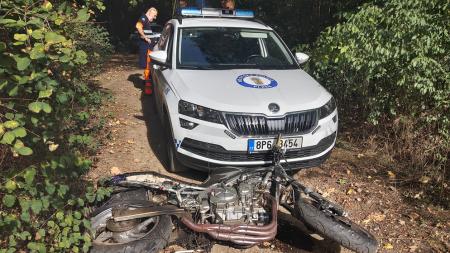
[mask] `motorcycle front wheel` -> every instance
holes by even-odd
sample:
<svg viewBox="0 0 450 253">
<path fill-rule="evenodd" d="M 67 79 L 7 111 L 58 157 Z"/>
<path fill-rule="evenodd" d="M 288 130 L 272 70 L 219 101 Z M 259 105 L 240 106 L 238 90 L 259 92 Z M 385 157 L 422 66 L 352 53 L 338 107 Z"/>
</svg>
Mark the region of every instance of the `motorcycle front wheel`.
<svg viewBox="0 0 450 253">
<path fill-rule="evenodd" d="M 295 205 L 295 210 L 296 216 L 310 227 L 326 237 L 339 243 L 343 246 L 358 253 L 376 253 L 378 248 L 378 243 L 376 239 L 372 234 L 362 227 L 353 222 L 347 218 L 342 216 L 332 214 L 326 211 L 320 209 L 318 203 L 313 200 L 298 198 Z"/>
<path fill-rule="evenodd" d="M 164 248 L 168 243 L 172 228 L 171 216 L 166 215 L 120 222 L 114 222 L 112 219 L 112 209 L 116 207 L 133 206 L 148 206 L 152 203 L 144 198 L 145 191 L 133 191 L 116 194 L 104 205 L 93 211 L 90 219 L 93 232 L 93 239 L 91 253 L 139 253 L 143 252 L 154 253 L 158 252 Z"/>
</svg>

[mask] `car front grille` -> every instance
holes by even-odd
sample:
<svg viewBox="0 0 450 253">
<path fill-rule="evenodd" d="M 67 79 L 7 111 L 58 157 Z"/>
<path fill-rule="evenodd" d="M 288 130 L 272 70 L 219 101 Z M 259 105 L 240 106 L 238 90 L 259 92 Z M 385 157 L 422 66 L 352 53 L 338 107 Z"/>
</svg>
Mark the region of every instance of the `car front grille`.
<svg viewBox="0 0 450 253">
<path fill-rule="evenodd" d="M 316 126 L 318 117 L 317 110 L 313 110 L 309 111 L 301 112 L 286 115 L 286 116 L 279 118 L 271 118 L 260 115 L 250 115 L 232 114 L 226 113 L 225 116 L 228 126 L 233 132 L 239 136 L 272 136 L 280 133 L 284 135 L 304 134 L 310 132 Z"/>
</svg>

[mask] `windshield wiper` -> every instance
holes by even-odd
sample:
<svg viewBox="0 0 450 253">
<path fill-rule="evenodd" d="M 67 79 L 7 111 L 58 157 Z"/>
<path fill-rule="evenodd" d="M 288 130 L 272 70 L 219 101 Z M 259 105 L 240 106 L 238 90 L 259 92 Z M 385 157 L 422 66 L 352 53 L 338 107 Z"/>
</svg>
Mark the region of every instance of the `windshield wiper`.
<svg viewBox="0 0 450 253">
<path fill-rule="evenodd" d="M 261 65 L 257 67 L 262 70 L 268 70 L 272 69 L 276 70 L 291 69 L 296 69 L 297 67 L 293 65 Z"/>
<path fill-rule="evenodd" d="M 187 65 L 183 65 L 178 67 L 181 69 L 187 69 L 204 70 L 211 70 L 216 69 L 211 66 L 203 66 Z"/>
</svg>

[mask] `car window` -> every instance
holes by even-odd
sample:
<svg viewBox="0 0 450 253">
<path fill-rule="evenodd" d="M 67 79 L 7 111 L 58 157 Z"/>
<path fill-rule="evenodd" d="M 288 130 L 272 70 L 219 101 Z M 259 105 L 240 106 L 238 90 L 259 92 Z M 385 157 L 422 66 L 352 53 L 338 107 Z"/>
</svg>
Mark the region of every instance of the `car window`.
<svg viewBox="0 0 450 253">
<path fill-rule="evenodd" d="M 164 28 L 164 29 L 158 42 L 158 49 L 161 50 L 166 50 L 168 42 L 169 39 L 172 33 L 173 29 L 173 28 L 172 24 L 167 24 Z"/>
<path fill-rule="evenodd" d="M 180 33 L 178 45 L 178 67 L 183 68 L 199 68 L 218 69 L 241 68 L 272 68 L 276 69 L 283 68 L 296 68 L 297 66 L 285 46 L 272 31 L 266 31 L 253 29 L 235 28 L 206 27 L 204 28 L 194 27 L 196 28 L 183 28 Z"/>
</svg>

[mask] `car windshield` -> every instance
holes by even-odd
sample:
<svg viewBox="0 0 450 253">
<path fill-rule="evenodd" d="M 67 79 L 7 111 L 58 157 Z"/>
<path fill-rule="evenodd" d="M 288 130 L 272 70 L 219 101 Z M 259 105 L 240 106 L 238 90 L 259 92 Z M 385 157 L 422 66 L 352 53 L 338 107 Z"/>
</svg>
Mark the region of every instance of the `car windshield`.
<svg viewBox="0 0 450 253">
<path fill-rule="evenodd" d="M 187 69 L 234 69 L 238 68 L 253 69 L 290 69 L 299 68 L 286 47 L 280 40 L 274 32 L 266 30 L 239 28 L 207 27 L 196 28 L 183 28 L 180 32 L 178 42 L 178 68 Z"/>
</svg>

